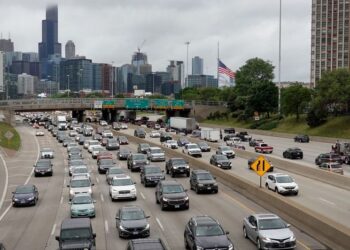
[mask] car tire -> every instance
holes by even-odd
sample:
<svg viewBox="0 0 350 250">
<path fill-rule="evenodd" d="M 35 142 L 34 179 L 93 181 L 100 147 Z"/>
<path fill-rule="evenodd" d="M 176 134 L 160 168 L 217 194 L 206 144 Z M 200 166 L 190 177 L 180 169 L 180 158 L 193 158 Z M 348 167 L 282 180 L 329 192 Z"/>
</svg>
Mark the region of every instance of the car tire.
<svg viewBox="0 0 350 250">
<path fill-rule="evenodd" d="M 159 200 L 158 199 L 156 195 L 155 200 L 156 198 L 156 204 L 160 204 Z"/>
<path fill-rule="evenodd" d="M 161 209 L 163 212 L 165 209 L 164 204 L 163 206 L 163 202 L 160 203 Z"/>
<path fill-rule="evenodd" d="M 275 187 L 274 191 L 279 194 L 279 192 L 277 187 Z"/>
<path fill-rule="evenodd" d="M 195 186 L 194 192 L 195 191 L 198 195 L 199 193 L 199 191 L 198 186 Z"/>
<path fill-rule="evenodd" d="M 166 166 L 166 174 L 169 174 L 169 170 Z"/>
<path fill-rule="evenodd" d="M 175 178 L 175 174 L 171 169 L 171 172 L 170 173 L 172 178 Z"/>
<path fill-rule="evenodd" d="M 184 237 L 184 241 L 185 249 L 188 250 L 190 249 L 185 236 Z"/>
<path fill-rule="evenodd" d="M 185 175 L 188 177 L 190 177 L 190 173 L 189 172 Z"/>
<path fill-rule="evenodd" d="M 268 184 L 269 183 L 265 183 L 265 187 L 269 190 L 270 190 L 270 188 Z"/>
<path fill-rule="evenodd" d="M 258 250 L 261 250 L 262 249 L 260 240 L 258 237 L 257 242 L 257 246 Z"/>
<path fill-rule="evenodd" d="M 245 225 L 243 228 L 243 232 L 244 238 L 246 238 L 247 240 L 248 237 Z"/>
</svg>

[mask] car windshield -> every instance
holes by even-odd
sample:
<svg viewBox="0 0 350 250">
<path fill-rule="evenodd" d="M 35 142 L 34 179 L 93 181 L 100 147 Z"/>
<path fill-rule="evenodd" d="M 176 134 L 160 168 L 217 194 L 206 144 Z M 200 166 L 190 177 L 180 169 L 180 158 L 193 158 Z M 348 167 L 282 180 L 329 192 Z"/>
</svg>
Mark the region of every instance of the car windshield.
<svg viewBox="0 0 350 250">
<path fill-rule="evenodd" d="M 175 165 L 183 165 L 188 163 L 183 159 L 174 159 L 172 161 L 174 166 Z"/>
<path fill-rule="evenodd" d="M 94 145 L 98 145 L 101 144 L 97 141 L 92 141 L 88 144 L 91 146 Z"/>
<path fill-rule="evenodd" d="M 40 151 L 42 152 L 52 152 L 53 150 L 49 148 L 45 148 Z"/>
<path fill-rule="evenodd" d="M 280 219 L 279 218 L 275 218 L 273 219 L 265 219 L 259 220 L 259 228 L 260 230 L 264 230 L 279 229 L 286 228 L 286 224 Z"/>
<path fill-rule="evenodd" d="M 36 165 L 37 168 L 46 168 L 51 166 L 51 163 L 50 162 L 38 161 Z"/>
<path fill-rule="evenodd" d="M 140 144 L 140 147 L 143 148 L 149 148 L 151 146 L 148 144 Z"/>
<path fill-rule="evenodd" d="M 125 154 L 131 153 L 130 152 L 128 149 L 122 148 L 120 149 L 120 153 Z"/>
<path fill-rule="evenodd" d="M 21 186 L 16 188 L 16 193 L 19 194 L 26 194 L 31 193 L 33 192 L 33 188 L 30 186 Z"/>
<path fill-rule="evenodd" d="M 198 174 L 197 177 L 198 180 L 212 180 L 213 178 L 211 174 L 207 173 L 202 173 L 204 174 Z"/>
<path fill-rule="evenodd" d="M 227 156 L 223 155 L 216 155 L 217 160 L 228 160 Z"/>
<path fill-rule="evenodd" d="M 74 168 L 73 172 L 76 173 L 88 173 L 88 169 L 86 168 Z"/>
<path fill-rule="evenodd" d="M 121 220 L 138 220 L 145 219 L 145 216 L 143 211 L 141 210 L 124 210 L 121 214 Z"/>
<path fill-rule="evenodd" d="M 110 168 L 109 170 L 109 174 L 123 174 L 124 173 L 122 169 L 120 168 Z"/>
<path fill-rule="evenodd" d="M 180 193 L 184 192 L 184 190 L 182 186 L 180 185 L 165 185 L 163 188 L 163 193 L 167 194 L 172 193 Z"/>
<path fill-rule="evenodd" d="M 182 138 L 179 140 L 183 143 L 189 142 L 187 138 Z"/>
<path fill-rule="evenodd" d="M 108 143 L 117 143 L 117 140 L 115 139 L 110 139 L 109 138 Z"/>
<path fill-rule="evenodd" d="M 146 156 L 142 154 L 135 154 L 134 156 L 133 154 L 133 159 L 136 160 L 146 160 Z"/>
<path fill-rule="evenodd" d="M 224 235 L 224 231 L 222 229 L 219 225 L 201 225 L 196 228 L 196 236 L 202 237 L 200 236 L 215 236 Z"/>
<path fill-rule="evenodd" d="M 152 148 L 151 153 L 162 153 L 164 152 L 160 149 L 153 149 Z"/>
<path fill-rule="evenodd" d="M 75 161 L 71 161 L 70 164 L 72 166 L 76 166 L 85 165 L 83 161 L 79 160 L 73 160 Z"/>
<path fill-rule="evenodd" d="M 123 136 L 119 136 L 119 140 L 124 141 L 128 140 L 127 139 L 127 138 Z"/>
<path fill-rule="evenodd" d="M 134 185 L 134 184 L 132 180 L 128 178 L 129 179 L 113 179 L 112 184 L 112 186 L 123 186 Z"/>
<path fill-rule="evenodd" d="M 199 142 L 198 145 L 203 147 L 207 147 L 209 145 L 204 142 Z"/>
<path fill-rule="evenodd" d="M 83 238 L 89 238 L 91 237 L 91 233 L 89 228 L 78 228 L 76 229 L 67 229 L 61 230 L 61 232 L 60 239 L 64 241 L 65 240 L 71 240 Z"/>
<path fill-rule="evenodd" d="M 199 147 L 195 144 L 188 144 L 187 147 L 189 149 L 196 149 Z"/>
<path fill-rule="evenodd" d="M 79 152 L 82 150 L 78 147 L 74 147 L 70 149 L 70 152 Z"/>
<path fill-rule="evenodd" d="M 71 183 L 71 187 L 75 188 L 82 187 L 90 187 L 90 181 L 87 179 L 83 179 L 81 180 L 72 180 Z"/>
<path fill-rule="evenodd" d="M 276 179 L 278 183 L 289 183 L 293 182 L 293 179 L 289 176 L 277 176 Z"/>
<path fill-rule="evenodd" d="M 145 175 L 146 174 L 161 173 L 161 171 L 160 167 L 148 167 L 144 168 Z"/>
<path fill-rule="evenodd" d="M 113 159 L 101 159 L 99 162 L 100 165 L 105 165 L 114 164 Z"/>
<path fill-rule="evenodd" d="M 92 202 L 92 200 L 90 196 L 85 195 L 83 196 L 75 196 L 72 201 L 72 204 L 91 204 Z"/>
</svg>

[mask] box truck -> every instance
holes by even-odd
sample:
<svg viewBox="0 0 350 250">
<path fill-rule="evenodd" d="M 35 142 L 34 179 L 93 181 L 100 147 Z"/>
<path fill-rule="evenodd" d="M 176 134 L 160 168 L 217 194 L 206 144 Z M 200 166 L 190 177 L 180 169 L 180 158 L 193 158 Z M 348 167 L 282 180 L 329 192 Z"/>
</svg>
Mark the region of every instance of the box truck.
<svg viewBox="0 0 350 250">
<path fill-rule="evenodd" d="M 201 139 L 211 142 L 218 142 L 220 139 L 220 130 L 212 129 L 202 129 L 201 132 Z"/>
<path fill-rule="evenodd" d="M 175 129 L 176 131 L 188 133 L 192 133 L 193 130 L 196 129 L 197 124 L 195 119 L 194 118 L 176 117 L 171 117 L 169 123 L 170 128 Z"/>
</svg>

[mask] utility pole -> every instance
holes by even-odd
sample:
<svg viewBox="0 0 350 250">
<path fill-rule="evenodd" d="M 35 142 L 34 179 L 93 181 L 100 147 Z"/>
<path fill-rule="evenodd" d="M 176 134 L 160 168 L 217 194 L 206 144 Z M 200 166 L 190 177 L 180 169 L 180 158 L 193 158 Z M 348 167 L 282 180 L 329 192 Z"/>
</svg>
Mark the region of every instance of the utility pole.
<svg viewBox="0 0 350 250">
<path fill-rule="evenodd" d="M 188 56 L 190 41 L 189 41 L 185 42 L 185 43 L 187 47 L 187 55 L 186 70 L 186 76 L 185 87 L 188 87 L 188 65 L 189 67 L 188 60 Z"/>
<path fill-rule="evenodd" d="M 278 73 L 278 114 L 281 115 L 281 26 L 282 8 L 282 0 L 279 0 L 279 50 Z"/>
</svg>

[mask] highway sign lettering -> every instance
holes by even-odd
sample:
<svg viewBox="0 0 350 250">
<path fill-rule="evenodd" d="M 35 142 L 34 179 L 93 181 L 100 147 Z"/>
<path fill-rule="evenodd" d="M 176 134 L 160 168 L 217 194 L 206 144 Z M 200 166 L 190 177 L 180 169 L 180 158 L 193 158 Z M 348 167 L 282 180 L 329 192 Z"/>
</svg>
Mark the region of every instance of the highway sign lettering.
<svg viewBox="0 0 350 250">
<path fill-rule="evenodd" d="M 259 176 L 263 176 L 270 168 L 271 167 L 270 163 L 266 160 L 264 156 L 259 156 L 255 162 L 251 165 L 251 167 Z"/>
<path fill-rule="evenodd" d="M 95 100 L 94 103 L 94 109 L 102 109 L 102 107 L 103 101 L 99 100 Z"/>
</svg>

